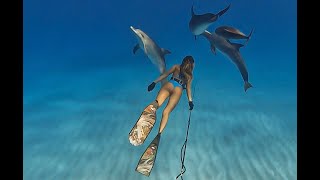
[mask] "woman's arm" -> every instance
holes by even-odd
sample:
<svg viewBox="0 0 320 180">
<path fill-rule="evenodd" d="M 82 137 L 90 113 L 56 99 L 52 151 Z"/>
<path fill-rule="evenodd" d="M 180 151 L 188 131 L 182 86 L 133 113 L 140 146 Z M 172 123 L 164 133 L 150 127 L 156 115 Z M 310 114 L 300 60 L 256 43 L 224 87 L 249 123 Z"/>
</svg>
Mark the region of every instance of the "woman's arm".
<svg viewBox="0 0 320 180">
<path fill-rule="evenodd" d="M 174 72 L 177 67 L 177 65 L 174 65 L 172 68 L 165 72 L 161 75 L 154 81 L 153 82 L 157 83 L 167 77 Z"/>
<path fill-rule="evenodd" d="M 187 82 L 186 87 L 187 95 L 189 103 L 191 101 L 192 101 L 191 85 L 192 80 L 189 81 L 191 82 Z"/>
</svg>

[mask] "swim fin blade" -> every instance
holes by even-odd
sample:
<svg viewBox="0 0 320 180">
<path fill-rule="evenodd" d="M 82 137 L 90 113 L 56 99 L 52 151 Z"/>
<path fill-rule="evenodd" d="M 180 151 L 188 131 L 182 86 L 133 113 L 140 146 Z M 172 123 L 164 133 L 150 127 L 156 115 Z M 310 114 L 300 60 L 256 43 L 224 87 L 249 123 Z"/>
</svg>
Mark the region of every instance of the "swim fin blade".
<svg viewBox="0 0 320 180">
<path fill-rule="evenodd" d="M 153 102 L 144 109 L 139 118 L 131 130 L 129 134 L 129 140 L 132 145 L 137 146 L 143 144 L 146 139 L 151 131 L 156 121 L 156 111 L 158 107 L 158 106 L 157 102 Z"/>
<path fill-rule="evenodd" d="M 159 132 L 157 135 L 149 145 L 145 151 L 140 158 L 136 168 L 136 171 L 146 176 L 149 176 L 152 170 L 155 163 L 157 153 L 160 140 L 161 135 Z"/>
</svg>

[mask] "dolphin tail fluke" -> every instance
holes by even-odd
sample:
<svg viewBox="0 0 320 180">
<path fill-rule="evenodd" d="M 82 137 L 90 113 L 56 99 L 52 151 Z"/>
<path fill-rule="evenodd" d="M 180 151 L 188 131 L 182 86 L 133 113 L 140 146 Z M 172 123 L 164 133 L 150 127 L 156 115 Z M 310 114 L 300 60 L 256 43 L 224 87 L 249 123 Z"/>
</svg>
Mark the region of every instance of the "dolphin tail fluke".
<svg viewBox="0 0 320 180">
<path fill-rule="evenodd" d="M 223 15 L 230 7 L 231 5 L 230 3 L 228 6 L 217 14 L 219 16 Z"/>
<path fill-rule="evenodd" d="M 168 49 L 161 48 L 161 49 L 163 56 L 167 54 L 171 54 L 171 51 L 167 50 Z"/>
<path fill-rule="evenodd" d="M 251 88 L 252 87 L 253 87 L 247 80 L 244 85 L 244 89 L 246 93 L 247 89 Z"/>
<path fill-rule="evenodd" d="M 161 82 L 161 87 L 167 82 L 168 82 L 167 78 L 163 78 L 160 82 Z M 161 69 L 160 72 L 160 76 L 161 76 L 166 72 L 165 68 L 163 69 Z"/>
<path fill-rule="evenodd" d="M 166 78 L 162 80 L 161 81 L 161 87 L 167 82 L 168 82 L 167 78 Z"/>
<path fill-rule="evenodd" d="M 247 41 L 245 42 L 245 46 L 251 38 L 253 31 L 254 33 L 254 29 L 253 27 L 249 35 L 248 36 Z"/>
</svg>

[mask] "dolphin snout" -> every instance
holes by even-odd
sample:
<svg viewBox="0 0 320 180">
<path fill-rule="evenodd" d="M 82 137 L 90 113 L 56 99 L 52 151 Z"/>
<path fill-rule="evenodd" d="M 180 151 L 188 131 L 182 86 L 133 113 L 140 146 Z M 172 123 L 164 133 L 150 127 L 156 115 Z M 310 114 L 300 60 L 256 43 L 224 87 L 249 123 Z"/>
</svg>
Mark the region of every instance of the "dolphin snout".
<svg viewBox="0 0 320 180">
<path fill-rule="evenodd" d="M 135 28 L 132 26 L 130 26 L 131 30 L 135 32 Z"/>
</svg>

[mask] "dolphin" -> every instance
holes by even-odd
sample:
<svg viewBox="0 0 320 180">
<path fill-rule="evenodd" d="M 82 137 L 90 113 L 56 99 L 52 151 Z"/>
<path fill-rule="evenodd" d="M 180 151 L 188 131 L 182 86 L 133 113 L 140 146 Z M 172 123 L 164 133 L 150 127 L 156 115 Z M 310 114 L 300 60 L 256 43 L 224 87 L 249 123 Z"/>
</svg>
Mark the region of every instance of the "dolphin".
<svg viewBox="0 0 320 180">
<path fill-rule="evenodd" d="M 134 55 L 138 49 L 142 49 L 147 56 L 151 61 L 158 69 L 161 74 L 163 74 L 166 70 L 165 55 L 171 53 L 169 50 L 162 48 L 159 47 L 146 33 L 139 29 L 137 29 L 132 26 L 130 26 L 131 29 L 134 33 L 138 41 L 138 43 L 134 46 L 133 51 Z M 164 79 L 165 80 L 161 81 L 162 85 L 168 80 Z"/>
<path fill-rule="evenodd" d="M 196 36 L 201 34 L 202 33 L 222 15 L 230 8 L 231 4 L 229 4 L 226 8 L 216 14 L 208 13 L 196 15 L 194 12 L 193 8 L 193 4 L 191 10 L 191 16 L 192 16 L 189 22 L 189 28 L 193 35 L 194 33 L 196 39 Z"/>
<path fill-rule="evenodd" d="M 254 29 L 253 27 L 249 35 L 247 36 L 239 30 L 235 28 L 228 26 L 221 26 L 217 28 L 216 27 L 215 33 L 220 36 L 224 37 L 226 39 L 247 39 L 246 43 L 248 42 L 251 37 L 252 34 Z"/>
<path fill-rule="evenodd" d="M 223 54 L 227 55 L 232 62 L 236 65 L 240 72 L 244 81 L 244 88 L 245 92 L 252 86 L 249 82 L 248 77 L 248 72 L 244 61 L 239 51 L 239 50 L 243 45 L 244 44 L 233 43 L 223 37 L 218 35 L 214 32 L 212 34 L 208 31 L 206 30 L 200 35 L 203 35 L 210 43 L 211 47 L 211 51 L 215 54 L 216 52 L 216 48 L 220 50 Z"/>
</svg>

